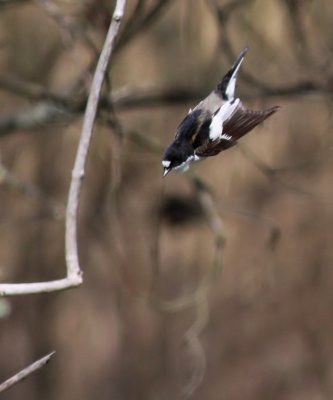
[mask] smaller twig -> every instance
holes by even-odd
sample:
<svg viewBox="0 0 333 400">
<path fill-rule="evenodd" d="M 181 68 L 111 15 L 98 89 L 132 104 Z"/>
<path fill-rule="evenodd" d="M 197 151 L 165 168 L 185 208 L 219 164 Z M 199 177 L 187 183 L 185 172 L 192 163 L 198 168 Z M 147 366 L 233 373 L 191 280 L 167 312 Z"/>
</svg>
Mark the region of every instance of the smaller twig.
<svg viewBox="0 0 333 400">
<path fill-rule="evenodd" d="M 263 215 L 257 214 L 254 212 L 241 209 L 232 207 L 224 206 L 224 209 L 228 212 L 232 213 L 240 217 L 252 220 L 268 229 L 269 235 L 267 242 L 268 246 L 273 251 L 278 243 L 278 242 L 281 237 L 282 233 L 281 229 L 277 223 L 271 219 Z"/>
<path fill-rule="evenodd" d="M 195 189 L 197 198 L 202 208 L 209 226 L 214 236 L 215 242 L 215 256 L 212 264 L 205 273 L 194 293 L 181 297 L 175 300 L 162 300 L 151 297 L 149 298 L 154 304 L 159 309 L 166 312 L 175 312 L 191 308 L 198 300 L 198 298 L 203 299 L 216 278 L 216 275 L 221 272 L 223 264 L 222 261 L 222 255 L 225 244 L 225 238 L 223 221 L 219 215 L 212 196 L 209 189 L 204 181 L 196 175 L 190 170 L 186 175 L 190 180 Z"/>
<path fill-rule="evenodd" d="M 222 253 L 225 243 L 225 237 L 223 221 L 222 220 L 217 209 L 211 192 L 204 181 L 192 172 L 188 174 L 194 186 L 198 200 L 204 212 L 209 226 L 211 230 L 215 237 L 215 257 L 214 262 L 208 277 L 210 279 L 214 279 L 216 273 L 222 271 Z"/>
<path fill-rule="evenodd" d="M 192 325 L 185 334 L 185 338 L 193 357 L 193 371 L 191 379 L 184 389 L 184 396 L 187 398 L 191 397 L 203 381 L 206 369 L 206 356 L 202 345 L 200 341 L 200 335 L 207 324 L 208 320 L 208 293 L 216 277 L 217 272 L 221 272 L 222 266 L 222 258 L 225 241 L 224 227 L 223 222 L 217 210 L 212 194 L 204 181 L 192 172 L 188 174 L 196 191 L 197 198 L 204 212 L 208 224 L 215 237 L 215 255 L 214 260 L 199 285 L 193 300 L 196 307 L 197 316 Z"/>
<path fill-rule="evenodd" d="M 91 39 L 87 30 L 82 27 L 77 21 L 76 16 L 66 15 L 56 2 L 52 0 L 37 0 L 37 1 L 46 13 L 58 24 L 59 28 L 64 40 L 65 44 L 70 45 L 76 38 L 84 42 L 98 59 L 99 51 L 93 40 Z"/>
<path fill-rule="evenodd" d="M 138 4 L 135 9 L 133 14 L 128 21 L 120 38 L 115 47 L 115 52 L 117 52 L 124 48 L 127 43 L 134 37 L 136 38 L 142 33 L 148 29 L 153 23 L 157 21 L 162 12 L 164 8 L 170 4 L 172 0 L 157 0 L 151 7 L 145 15 L 141 15 L 142 13 L 142 4 Z"/>
<path fill-rule="evenodd" d="M 36 371 L 41 368 L 48 363 L 51 358 L 55 353 L 55 350 L 47 355 L 38 360 L 31 364 L 27 367 L 20 371 L 16 374 L 7 380 L 0 384 L 0 393 L 3 392 L 28 377 L 28 376 Z"/>
<path fill-rule="evenodd" d="M 236 0 L 228 3 L 222 6 L 215 0 L 208 0 L 210 6 L 218 22 L 218 26 L 220 33 L 219 37 L 220 41 L 220 47 L 227 56 L 230 63 L 233 62 L 237 54 L 233 50 L 228 31 L 228 25 L 232 12 L 240 6 L 245 5 L 254 0 Z M 241 79 L 242 79 L 257 89 L 263 94 L 270 96 L 271 95 L 279 95 L 281 89 L 277 86 L 273 87 L 263 82 L 245 68 L 242 69 Z M 307 85 L 296 88 L 298 94 L 299 93 L 308 92 L 314 90 L 317 85 L 310 84 L 309 88 Z M 255 33 L 254 27 L 251 24 L 248 28 L 254 33 Z M 283 95 L 286 89 L 282 87 L 281 94 Z M 260 40 L 264 40 L 261 36 Z"/>
<path fill-rule="evenodd" d="M 194 293 L 172 301 L 166 301 L 154 298 L 151 294 L 148 297 L 158 309 L 167 312 L 175 312 L 190 308 L 196 309 L 196 317 L 189 329 L 186 332 L 184 336 L 190 354 L 192 358 L 191 363 L 192 371 L 190 380 L 185 386 L 183 390 L 183 394 L 185 398 L 190 398 L 200 385 L 204 377 L 206 369 L 206 355 L 200 340 L 200 336 L 208 321 L 208 308 L 207 299 L 208 293 L 211 288 L 216 276 L 216 272 L 222 269 L 222 251 L 224 247 L 225 239 L 223 223 L 218 213 L 212 196 L 205 182 L 191 172 L 187 174 L 194 187 L 197 198 L 204 212 L 208 224 L 215 238 L 215 257 L 212 264 L 205 273 L 198 285 Z"/>
<path fill-rule="evenodd" d="M 125 26 L 123 27 L 122 34 L 122 38 L 126 38 L 119 41 L 122 42 L 121 46 L 125 45 L 125 41 L 128 41 L 131 36 L 134 35 L 132 33 L 133 29 L 136 29 L 137 25 L 141 23 L 140 22 L 144 13 L 144 11 L 146 0 L 137 0 L 137 2 L 132 12 L 132 13 L 127 19 Z M 120 47 L 118 43 L 118 48 L 121 48 Z"/>
<path fill-rule="evenodd" d="M 204 291 L 196 296 L 196 317 L 192 324 L 185 334 L 185 339 L 187 343 L 189 352 L 193 358 L 192 363 L 193 372 L 190 380 L 184 388 L 183 393 L 185 398 L 190 398 L 203 381 L 206 369 L 206 355 L 203 347 L 200 341 L 200 335 L 208 323 L 209 311 L 208 313 L 207 293 Z"/>
</svg>

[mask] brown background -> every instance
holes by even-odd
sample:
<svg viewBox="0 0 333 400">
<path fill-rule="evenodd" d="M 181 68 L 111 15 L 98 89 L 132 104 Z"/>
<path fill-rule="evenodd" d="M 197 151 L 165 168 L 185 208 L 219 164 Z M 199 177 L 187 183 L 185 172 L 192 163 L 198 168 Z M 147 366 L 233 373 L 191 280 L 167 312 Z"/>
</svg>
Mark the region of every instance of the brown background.
<svg viewBox="0 0 333 400">
<path fill-rule="evenodd" d="M 192 399 L 265 400 L 333 400 L 333 163 L 332 159 L 333 3 L 327 0 L 291 0 L 215 1 L 220 10 L 220 20 L 212 1 L 177 0 L 166 1 L 157 14 L 131 34 L 140 13 L 127 26 L 128 39 L 118 49 L 109 72 L 114 90 L 122 89 L 130 99 L 135 93 L 181 89 L 188 101 L 163 100 L 149 104 L 137 101 L 133 107 L 115 107 L 124 137 L 122 141 L 104 119 L 113 114 L 105 107 L 98 120 L 91 146 L 80 205 L 79 234 L 80 259 L 84 273 L 84 285 L 68 292 L 2 299 L 0 303 L 0 382 L 52 349 L 58 351 L 49 366 L 2 395 L 4 399 L 96 400 L 113 399 L 179 399 L 190 386 L 200 382 L 195 374 L 204 372 L 203 381 L 192 395 Z M 82 121 L 82 108 L 73 115 L 61 114 L 55 120 L 39 121 L 32 128 L 25 124 L 17 128 L 7 122 L 16 121 L 23 112 L 31 118 L 35 109 L 49 103 L 45 99 L 23 95 L 5 86 L 6 77 L 43 86 L 55 93 L 69 96 L 72 106 L 90 86 L 91 76 L 88 67 L 95 56 L 87 37 L 100 49 L 104 36 L 108 5 L 92 0 L 51 3 L 14 1 L 0 7 L 0 152 L 2 165 L 13 175 L 0 179 L 0 276 L 2 282 L 30 282 L 60 278 L 65 274 L 63 212 Z M 233 57 L 247 44 L 250 48 L 239 77 L 238 92 L 248 106 L 254 109 L 279 104 L 281 110 L 241 141 L 241 145 L 193 167 L 195 172 L 207 183 L 224 224 L 223 271 L 215 274 L 204 295 L 184 309 L 160 309 L 160 299 L 176 301 L 194 293 L 212 266 L 215 240 L 197 202 L 191 181 L 186 175 L 172 174 L 162 181 L 161 155 L 165 146 L 172 140 L 176 126 L 198 99 L 197 93 L 208 93 L 233 61 Z M 203 323 L 197 348 L 186 339 L 193 322 Z M 156 150 L 134 142 L 131 132 L 136 131 L 158 145 Z M 137 2 L 129 0 L 125 22 L 129 21 Z M 142 16 L 158 2 L 142 1 Z"/>
</svg>

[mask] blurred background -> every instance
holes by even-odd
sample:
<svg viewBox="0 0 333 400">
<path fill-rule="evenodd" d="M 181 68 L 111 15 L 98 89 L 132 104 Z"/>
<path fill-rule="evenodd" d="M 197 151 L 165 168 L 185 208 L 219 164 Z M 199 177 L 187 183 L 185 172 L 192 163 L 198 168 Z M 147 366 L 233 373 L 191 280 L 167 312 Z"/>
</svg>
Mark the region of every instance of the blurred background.
<svg viewBox="0 0 333 400">
<path fill-rule="evenodd" d="M 79 253 L 85 281 L 81 287 L 64 292 L 0 299 L 0 382 L 51 350 L 58 351 L 49 365 L 2 395 L 3 399 L 95 400 L 114 399 L 139 399 L 326 400 L 333 399 L 333 212 L 332 107 L 333 71 L 333 2 L 324 0 L 130 0 L 106 81 L 90 150 L 80 204 L 79 229 Z M 2 0 L 0 10 L 0 280 L 7 283 L 51 280 L 65 277 L 64 238 L 64 215 L 68 190 L 89 86 L 115 2 L 103 0 Z M 162 180 L 161 157 L 183 116 L 216 85 L 244 46 L 251 48 L 242 66 L 237 92 L 249 108 L 258 109 L 279 104 L 281 109 L 229 151 L 192 167 L 197 177 L 175 173 Z"/>
</svg>

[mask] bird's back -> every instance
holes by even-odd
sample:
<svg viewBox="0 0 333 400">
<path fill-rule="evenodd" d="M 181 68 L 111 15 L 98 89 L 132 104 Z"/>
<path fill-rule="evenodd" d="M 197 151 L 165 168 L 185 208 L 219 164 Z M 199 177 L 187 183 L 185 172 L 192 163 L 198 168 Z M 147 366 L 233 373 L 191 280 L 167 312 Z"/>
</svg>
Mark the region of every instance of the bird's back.
<svg viewBox="0 0 333 400">
<path fill-rule="evenodd" d="M 216 89 L 214 89 L 211 93 L 196 106 L 193 110 L 193 111 L 200 110 L 207 112 L 212 115 L 216 113 L 221 107 L 225 102 L 222 97 L 220 92 Z"/>
</svg>

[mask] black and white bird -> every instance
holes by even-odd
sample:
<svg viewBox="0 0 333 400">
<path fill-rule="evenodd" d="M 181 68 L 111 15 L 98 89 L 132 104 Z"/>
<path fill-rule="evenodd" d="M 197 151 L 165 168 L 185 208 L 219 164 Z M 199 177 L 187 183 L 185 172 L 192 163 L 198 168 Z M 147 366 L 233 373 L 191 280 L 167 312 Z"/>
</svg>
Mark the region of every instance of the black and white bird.
<svg viewBox="0 0 333 400">
<path fill-rule="evenodd" d="M 279 107 L 275 106 L 264 110 L 256 111 L 250 110 L 243 106 L 239 98 L 235 98 L 235 91 L 237 76 L 242 62 L 248 50 L 246 47 L 242 51 L 232 67 L 212 92 L 194 108 L 189 110 L 188 114 L 177 128 L 176 134 L 174 140 L 165 152 L 162 163 L 164 170 L 163 177 L 173 170 L 180 171 L 186 171 L 192 163 L 217 154 L 235 145 L 240 138 L 277 111 Z"/>
</svg>

